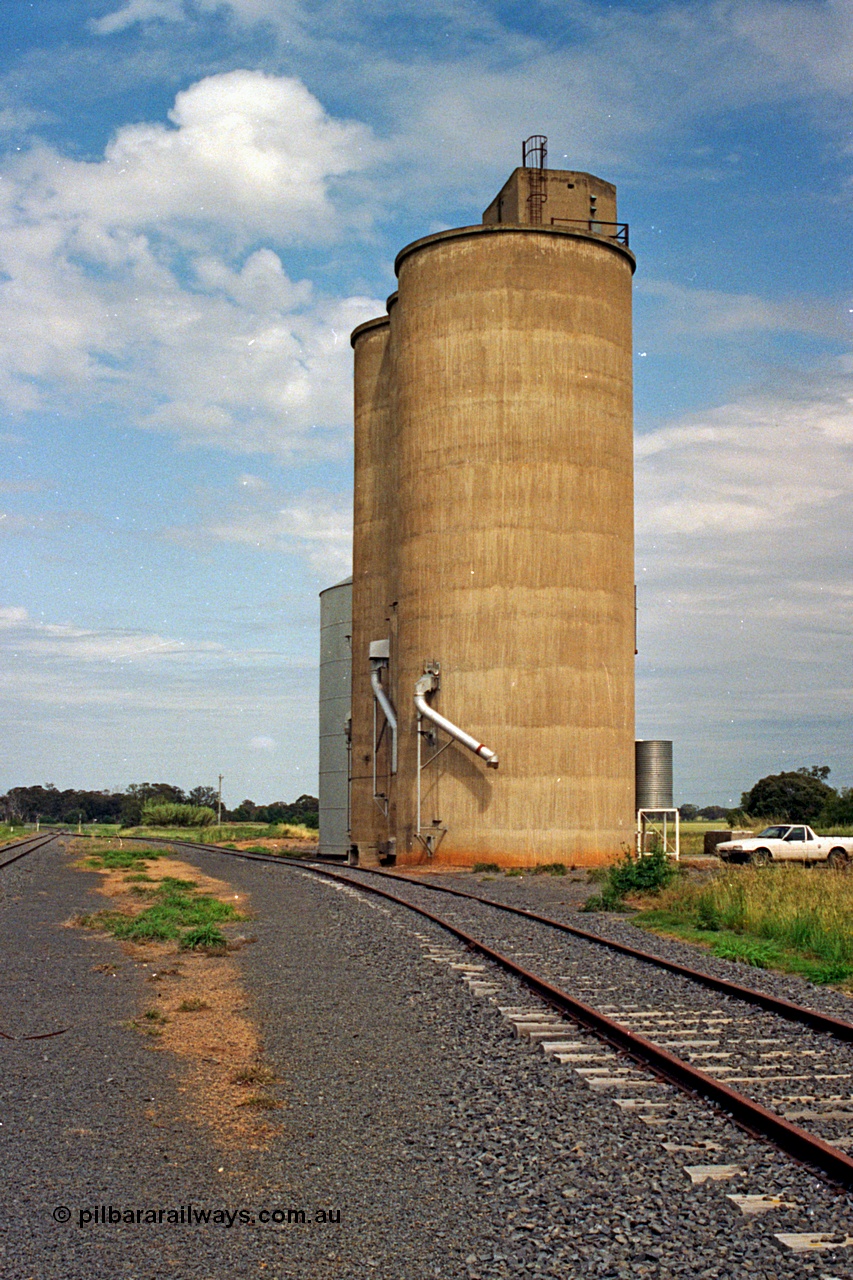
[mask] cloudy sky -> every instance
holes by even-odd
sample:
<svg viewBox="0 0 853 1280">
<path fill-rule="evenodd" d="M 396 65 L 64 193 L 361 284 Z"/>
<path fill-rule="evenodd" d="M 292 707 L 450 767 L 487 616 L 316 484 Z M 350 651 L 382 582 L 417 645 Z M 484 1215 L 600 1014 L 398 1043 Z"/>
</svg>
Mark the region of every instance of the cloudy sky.
<svg viewBox="0 0 853 1280">
<path fill-rule="evenodd" d="M 547 132 L 552 166 L 589 170 L 615 183 L 636 256 L 637 575 L 639 584 L 638 736 L 674 738 L 677 802 L 728 803 L 763 773 L 826 762 L 836 784 L 853 785 L 851 642 L 853 638 L 853 289 L 850 275 L 853 202 L 853 0 L 632 0 L 525 0 L 39 0 L 6 7 L 0 90 L 0 524 L 4 561 L 0 599 L 0 670 L 5 706 L 0 788 L 26 783 L 115 788 L 143 779 L 212 784 L 222 771 L 226 801 L 285 799 L 316 789 L 317 592 L 350 570 L 351 328 L 384 309 L 396 249 L 426 232 L 475 221 L 517 162 L 523 136 Z"/>
</svg>

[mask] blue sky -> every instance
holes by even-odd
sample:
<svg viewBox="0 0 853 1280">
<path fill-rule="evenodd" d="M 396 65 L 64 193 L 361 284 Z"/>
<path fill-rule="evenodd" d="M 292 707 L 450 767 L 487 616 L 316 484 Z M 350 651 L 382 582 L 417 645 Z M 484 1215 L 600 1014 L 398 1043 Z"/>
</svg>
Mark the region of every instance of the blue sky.
<svg viewBox="0 0 853 1280">
<path fill-rule="evenodd" d="M 317 591 L 348 572 L 351 469 L 351 328 L 383 309 L 400 246 L 440 227 L 474 222 L 518 161 L 522 137 L 547 132 L 551 165 L 588 170 L 614 182 L 636 254 L 637 577 L 639 585 L 638 736 L 674 738 L 677 802 L 728 803 L 765 772 L 827 762 L 837 785 L 852 785 L 853 291 L 849 270 L 853 207 L 853 3 L 849 0 L 719 0 L 715 3 L 483 3 L 400 0 L 37 0 L 4 8 L 7 38 L 0 56 L 0 534 L 4 565 L 0 620 L 0 672 L 6 709 L 0 788 L 31 782 L 99 788 L 164 778 L 191 787 L 223 775 L 226 801 L 288 799 L 316 788 Z"/>
</svg>

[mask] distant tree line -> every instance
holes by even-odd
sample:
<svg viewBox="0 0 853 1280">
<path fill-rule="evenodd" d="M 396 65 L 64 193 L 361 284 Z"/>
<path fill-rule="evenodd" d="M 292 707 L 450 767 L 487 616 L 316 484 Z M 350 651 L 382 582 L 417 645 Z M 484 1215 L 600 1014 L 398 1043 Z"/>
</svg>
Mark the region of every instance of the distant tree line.
<svg viewBox="0 0 853 1280">
<path fill-rule="evenodd" d="M 746 815 L 754 818 L 805 823 L 822 827 L 853 826 L 853 787 L 833 788 L 827 781 L 831 771 L 830 766 L 814 765 L 761 778 L 747 791 L 742 794 L 739 808 L 733 809 L 711 806 L 701 809 L 689 804 L 680 806 L 679 813 L 683 820 L 689 821 L 701 818 L 737 823 Z"/>
<path fill-rule="evenodd" d="M 171 784 L 161 783 L 130 784 L 124 792 L 92 791 L 71 789 L 60 790 L 51 782 L 44 786 L 14 787 L 0 797 L 0 816 L 5 822 L 32 823 L 39 819 L 46 823 L 104 822 L 129 827 L 140 826 L 144 809 L 149 813 L 157 806 L 191 806 L 216 812 L 218 795 L 215 787 L 199 786 L 187 792 Z M 304 794 L 291 804 L 280 800 L 268 805 L 258 805 L 247 798 L 233 810 L 222 807 L 222 820 L 300 824 L 317 829 L 319 804 L 316 797 Z"/>
</svg>

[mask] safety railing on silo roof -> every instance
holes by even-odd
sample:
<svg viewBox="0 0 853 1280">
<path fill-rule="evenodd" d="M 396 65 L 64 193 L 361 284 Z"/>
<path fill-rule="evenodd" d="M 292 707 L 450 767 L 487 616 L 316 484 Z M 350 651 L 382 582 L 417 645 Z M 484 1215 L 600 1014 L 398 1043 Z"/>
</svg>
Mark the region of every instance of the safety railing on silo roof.
<svg viewBox="0 0 853 1280">
<path fill-rule="evenodd" d="M 557 217 L 552 217 L 550 221 L 551 225 L 558 226 L 576 227 L 597 235 L 607 237 L 627 247 L 629 246 L 629 223 L 603 222 L 596 219 L 572 219 Z"/>
</svg>

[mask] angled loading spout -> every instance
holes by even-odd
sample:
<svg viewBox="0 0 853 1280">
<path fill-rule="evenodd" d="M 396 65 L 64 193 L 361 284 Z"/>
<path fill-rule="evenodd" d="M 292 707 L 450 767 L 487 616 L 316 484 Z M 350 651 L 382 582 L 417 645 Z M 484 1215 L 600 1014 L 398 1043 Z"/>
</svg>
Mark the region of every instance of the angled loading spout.
<svg viewBox="0 0 853 1280">
<path fill-rule="evenodd" d="M 489 768 L 499 768 L 499 759 L 496 753 L 434 710 L 426 700 L 426 694 L 440 687 L 437 672 L 428 671 L 416 682 L 414 700 L 419 715 L 427 718 L 486 762 Z"/>
</svg>

